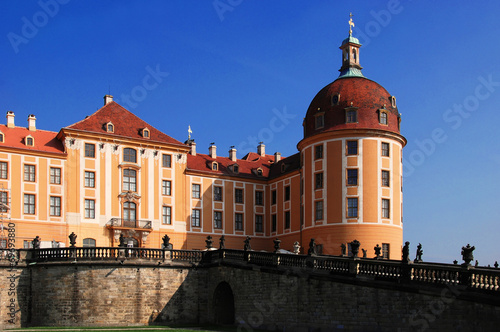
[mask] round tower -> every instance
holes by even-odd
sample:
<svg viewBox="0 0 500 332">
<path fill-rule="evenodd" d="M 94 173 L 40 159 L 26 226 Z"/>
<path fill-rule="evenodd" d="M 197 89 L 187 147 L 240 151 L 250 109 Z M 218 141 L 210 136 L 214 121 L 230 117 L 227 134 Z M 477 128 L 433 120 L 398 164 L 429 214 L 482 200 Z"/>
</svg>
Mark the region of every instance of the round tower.
<svg viewBox="0 0 500 332">
<path fill-rule="evenodd" d="M 342 57 L 342 64 L 339 77 L 319 91 L 310 104 L 303 124 L 305 137 L 298 143 L 301 158 L 302 206 L 302 236 L 304 240 L 314 238 L 324 254 L 341 255 L 343 243 L 349 256 L 350 241 L 357 240 L 361 242 L 359 256 L 363 255 L 361 249 L 365 249 L 368 257 L 374 257 L 374 247 L 381 247 L 380 254 L 385 258 L 400 259 L 403 239 L 402 206 L 402 149 L 406 144 L 406 140 L 400 133 L 401 117 L 396 104 L 396 99 L 379 84 L 363 76 L 359 60 L 359 50 L 361 45 L 358 39 L 353 37 L 350 29 L 349 36 L 341 43 Z"/>
</svg>

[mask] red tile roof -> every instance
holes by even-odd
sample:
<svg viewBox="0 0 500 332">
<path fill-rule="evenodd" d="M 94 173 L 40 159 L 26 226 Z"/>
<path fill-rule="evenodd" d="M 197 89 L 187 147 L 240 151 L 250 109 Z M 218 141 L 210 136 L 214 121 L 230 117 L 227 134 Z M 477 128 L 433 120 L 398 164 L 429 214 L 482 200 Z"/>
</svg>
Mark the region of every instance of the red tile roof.
<svg viewBox="0 0 500 332">
<path fill-rule="evenodd" d="M 215 159 L 210 157 L 209 155 L 196 153 L 196 157 L 188 153 L 187 164 L 187 171 L 200 171 L 212 175 L 221 175 L 244 178 L 249 178 L 259 180 L 267 180 L 271 177 L 282 175 L 281 168 L 281 164 L 286 163 L 286 165 L 290 164 L 291 166 L 286 166 L 284 172 L 288 172 L 294 168 L 298 168 L 298 164 L 295 160 L 299 154 L 289 157 L 292 164 L 288 163 L 289 158 L 283 158 L 279 163 L 274 163 L 275 157 L 272 155 L 261 156 L 256 153 L 250 152 L 241 159 L 234 161 L 227 157 L 223 157 L 217 156 Z M 212 170 L 212 164 L 214 161 L 218 163 L 218 170 Z M 238 166 L 238 173 L 233 172 L 231 166 L 237 164 Z M 262 168 L 262 175 L 258 175 L 257 170 Z"/>
<path fill-rule="evenodd" d="M 0 125 L 0 130 L 4 135 L 4 142 L 0 143 L 0 147 L 9 147 L 19 149 L 60 154 L 64 154 L 64 148 L 62 143 L 56 138 L 57 134 L 56 132 L 41 130 L 31 131 L 24 127 L 19 127 L 9 128 L 5 125 Z M 25 143 L 25 139 L 30 134 L 34 140 L 34 146 L 27 146 Z"/>
<path fill-rule="evenodd" d="M 93 114 L 78 122 L 65 128 L 79 130 L 101 134 L 105 134 L 113 136 L 124 137 L 136 139 L 141 139 L 147 141 L 153 141 L 178 145 L 185 145 L 178 141 L 158 130 L 118 104 L 113 101 L 105 105 Z M 105 126 L 110 121 L 114 127 L 114 132 L 112 133 L 107 132 Z M 150 132 L 150 138 L 144 138 L 142 135 L 142 129 L 148 128 Z"/>
</svg>

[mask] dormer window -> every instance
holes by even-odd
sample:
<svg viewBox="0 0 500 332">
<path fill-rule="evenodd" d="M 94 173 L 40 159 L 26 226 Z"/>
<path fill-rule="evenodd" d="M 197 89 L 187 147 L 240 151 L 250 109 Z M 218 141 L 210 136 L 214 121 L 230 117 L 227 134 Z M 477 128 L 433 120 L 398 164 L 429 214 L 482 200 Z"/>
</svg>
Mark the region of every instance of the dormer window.
<svg viewBox="0 0 500 332">
<path fill-rule="evenodd" d="M 352 107 L 346 109 L 346 123 L 357 123 L 357 108 L 352 108 Z"/>
<path fill-rule="evenodd" d="M 379 112 L 379 123 L 383 125 L 388 125 L 388 114 L 386 110 L 384 109 L 380 109 Z"/>
<path fill-rule="evenodd" d="M 263 170 L 261 168 L 257 168 L 259 169 L 256 169 L 256 172 L 257 176 L 262 176 L 263 174 Z"/>
<path fill-rule="evenodd" d="M 396 98 L 395 96 L 391 96 L 390 98 L 391 100 L 391 104 L 393 108 L 396 108 Z"/>
<path fill-rule="evenodd" d="M 324 112 L 320 112 L 315 114 L 315 129 L 319 129 L 324 127 Z"/>
<path fill-rule="evenodd" d="M 110 122 L 109 122 L 105 124 L 106 131 L 110 133 L 114 133 L 114 125 Z"/>
<path fill-rule="evenodd" d="M 5 138 L 3 133 L 1 131 L 0 134 L 0 143 L 4 143 L 5 142 Z"/>
<path fill-rule="evenodd" d="M 25 145 L 28 146 L 34 146 L 34 138 L 30 135 L 28 135 L 25 139 Z"/>
<path fill-rule="evenodd" d="M 339 104 L 340 98 L 340 94 L 334 94 L 332 97 L 331 101 L 331 105 L 334 106 Z"/>
<path fill-rule="evenodd" d="M 235 164 L 233 165 L 232 166 L 232 171 L 237 174 L 238 172 L 239 174 L 239 165 Z"/>
<path fill-rule="evenodd" d="M 150 138 L 150 132 L 148 128 L 144 128 L 143 130 L 142 128 L 142 137 L 145 138 Z"/>
<path fill-rule="evenodd" d="M 284 163 L 282 163 L 281 166 L 281 173 L 284 173 L 286 171 L 287 165 Z"/>
<path fill-rule="evenodd" d="M 218 169 L 218 163 L 216 162 L 212 162 L 212 169 L 213 171 L 217 171 Z"/>
</svg>

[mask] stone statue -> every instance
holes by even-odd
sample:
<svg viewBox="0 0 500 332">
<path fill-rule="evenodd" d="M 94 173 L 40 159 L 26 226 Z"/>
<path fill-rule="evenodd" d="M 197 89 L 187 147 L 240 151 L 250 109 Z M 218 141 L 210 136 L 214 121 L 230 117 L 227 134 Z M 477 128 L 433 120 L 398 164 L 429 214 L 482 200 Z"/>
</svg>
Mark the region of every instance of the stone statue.
<svg viewBox="0 0 500 332">
<path fill-rule="evenodd" d="M 244 241 L 244 249 L 245 251 L 249 251 L 251 250 L 250 241 L 251 239 L 248 235 Z"/>
<path fill-rule="evenodd" d="M 299 254 L 300 250 L 300 243 L 297 241 L 295 241 L 293 245 L 293 253 L 295 254 Z"/>
<path fill-rule="evenodd" d="M 410 261 L 409 256 L 409 248 L 410 242 L 408 241 L 406 241 L 404 246 L 402 250 L 402 262 L 404 263 L 408 263 Z"/>
<path fill-rule="evenodd" d="M 374 248 L 375 253 L 375 257 L 376 259 L 380 259 L 381 257 L 381 249 L 382 249 L 379 245 L 378 243 Z"/>
<path fill-rule="evenodd" d="M 417 247 L 416 253 L 416 257 L 414 262 L 420 263 L 421 261 L 422 263 L 422 258 L 423 252 L 421 243 L 419 243 Z"/>
<path fill-rule="evenodd" d="M 346 256 L 346 246 L 343 242 L 340 246 L 341 248 L 341 252 L 342 256 Z"/>
<path fill-rule="evenodd" d="M 357 257 L 359 252 L 360 243 L 359 241 L 355 239 L 350 243 L 351 247 L 351 250 L 353 257 Z"/>
<path fill-rule="evenodd" d="M 363 258 L 366 258 L 367 256 L 367 250 L 366 249 L 362 249 L 363 254 Z"/>
<path fill-rule="evenodd" d="M 498 262 L 496 261 L 495 260 L 494 267 L 496 268 L 500 267 L 499 266 Z"/>
<path fill-rule="evenodd" d="M 76 244 L 76 240 L 77 236 L 73 231 L 69 236 L 70 242 L 70 247 L 73 247 L 74 248 Z"/>
<path fill-rule="evenodd" d="M 170 237 L 166 234 L 165 234 L 162 239 L 163 243 L 163 249 L 170 249 L 171 244 L 170 244 L 169 240 L 170 242 Z"/>
<path fill-rule="evenodd" d="M 40 245 L 41 239 L 38 235 L 32 240 L 32 245 L 34 249 L 40 249 Z"/>
<path fill-rule="evenodd" d="M 313 256 L 317 255 L 316 248 L 315 239 L 313 238 L 312 237 L 309 244 L 308 255 Z"/>
<path fill-rule="evenodd" d="M 462 248 L 461 255 L 462 253 L 462 258 L 464 261 L 463 265 L 465 266 L 469 266 L 471 261 L 474 259 L 473 254 L 473 250 L 474 252 L 475 248 L 473 245 L 471 248 L 470 244 L 467 244 L 467 246 Z"/>
<path fill-rule="evenodd" d="M 274 245 L 275 253 L 278 252 L 278 251 L 280 248 L 281 239 L 280 241 L 277 237 L 274 241 L 273 239 Z"/>
<path fill-rule="evenodd" d="M 213 244 L 212 246 L 213 243 L 212 236 L 209 235 L 205 241 L 206 243 L 206 248 L 209 250 L 213 248 Z"/>
<path fill-rule="evenodd" d="M 220 238 L 219 243 L 219 248 L 220 250 L 225 249 L 225 237 L 223 234 Z"/>
</svg>

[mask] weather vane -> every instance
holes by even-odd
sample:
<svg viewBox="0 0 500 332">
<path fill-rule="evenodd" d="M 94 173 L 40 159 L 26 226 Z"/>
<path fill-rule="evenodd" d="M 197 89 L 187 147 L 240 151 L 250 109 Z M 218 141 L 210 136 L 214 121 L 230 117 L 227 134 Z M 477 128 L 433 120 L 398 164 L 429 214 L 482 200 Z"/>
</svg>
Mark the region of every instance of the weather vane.
<svg viewBox="0 0 500 332">
<path fill-rule="evenodd" d="M 190 125 L 188 127 L 188 140 L 192 139 L 191 138 L 191 135 L 192 131 Z"/>
<path fill-rule="evenodd" d="M 350 27 L 349 30 L 349 34 L 352 35 L 352 29 L 355 25 L 352 19 L 353 16 L 351 12 L 350 14 L 350 18 L 349 23 L 348 21 Z"/>
</svg>

